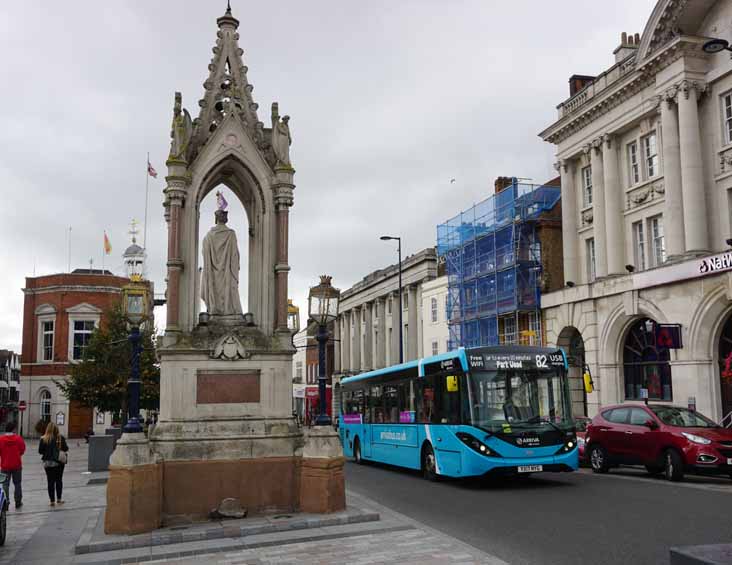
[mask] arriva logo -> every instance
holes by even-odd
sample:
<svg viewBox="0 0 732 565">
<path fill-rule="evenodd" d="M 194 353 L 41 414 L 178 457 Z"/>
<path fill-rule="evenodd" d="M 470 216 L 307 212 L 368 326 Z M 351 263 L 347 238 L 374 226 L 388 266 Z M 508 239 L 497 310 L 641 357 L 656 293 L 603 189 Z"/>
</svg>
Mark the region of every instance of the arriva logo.
<svg viewBox="0 0 732 565">
<path fill-rule="evenodd" d="M 406 441 L 407 437 L 405 431 L 400 432 L 386 431 L 381 431 L 380 434 L 380 439 L 385 440 L 389 440 Z"/>
</svg>

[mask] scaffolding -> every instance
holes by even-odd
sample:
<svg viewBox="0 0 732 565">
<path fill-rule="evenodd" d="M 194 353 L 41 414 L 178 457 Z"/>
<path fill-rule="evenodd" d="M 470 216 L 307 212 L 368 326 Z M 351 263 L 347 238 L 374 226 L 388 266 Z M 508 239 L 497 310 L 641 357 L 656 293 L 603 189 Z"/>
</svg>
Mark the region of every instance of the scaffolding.
<svg viewBox="0 0 732 565">
<path fill-rule="evenodd" d="M 448 283 L 447 316 L 451 349 L 461 346 L 468 347 L 518 343 L 542 345 L 540 289 L 542 264 L 541 247 L 537 227 L 541 214 L 554 208 L 560 198 L 560 188 L 520 183 L 513 177 L 506 188 L 437 227 L 437 249 L 439 257 L 444 258 Z"/>
</svg>

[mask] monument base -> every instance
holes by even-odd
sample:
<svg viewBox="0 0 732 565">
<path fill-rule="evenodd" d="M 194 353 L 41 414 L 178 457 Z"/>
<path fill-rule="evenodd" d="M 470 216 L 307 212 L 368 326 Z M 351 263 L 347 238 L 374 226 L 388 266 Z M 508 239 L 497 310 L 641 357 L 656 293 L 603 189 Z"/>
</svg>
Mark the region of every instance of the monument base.
<svg viewBox="0 0 732 565">
<path fill-rule="evenodd" d="M 330 426 L 322 426 L 309 429 L 304 432 L 305 440 L 301 465 L 299 507 L 300 511 L 308 513 L 329 513 L 344 510 L 346 506 L 345 499 L 345 484 L 343 470 L 345 460 L 343 455 L 339 437 Z"/>
<path fill-rule="evenodd" d="M 118 442 L 115 450 L 110 459 L 109 476 L 107 487 L 107 503 L 104 528 L 106 534 L 134 534 L 148 532 L 162 526 L 162 467 L 150 450 L 150 444 L 143 433 L 124 434 Z"/>
<path fill-rule="evenodd" d="M 234 498 L 239 500 L 242 508 L 246 509 L 248 516 L 270 513 L 288 513 L 297 511 L 299 463 L 299 457 L 269 457 L 256 459 L 168 461 L 163 463 L 163 480 L 162 521 L 165 525 L 206 520 L 211 512 L 226 498 Z"/>
</svg>

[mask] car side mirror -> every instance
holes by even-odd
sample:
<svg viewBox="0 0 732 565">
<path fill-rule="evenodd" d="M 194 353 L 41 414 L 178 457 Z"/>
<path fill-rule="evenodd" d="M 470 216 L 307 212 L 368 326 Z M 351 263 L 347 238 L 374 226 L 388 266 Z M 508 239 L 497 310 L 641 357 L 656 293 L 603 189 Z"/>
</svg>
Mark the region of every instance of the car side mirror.
<svg viewBox="0 0 732 565">
<path fill-rule="evenodd" d="M 654 430 L 659 428 L 658 424 L 654 420 L 650 419 L 645 422 L 645 427 L 646 425 L 649 429 Z"/>
</svg>

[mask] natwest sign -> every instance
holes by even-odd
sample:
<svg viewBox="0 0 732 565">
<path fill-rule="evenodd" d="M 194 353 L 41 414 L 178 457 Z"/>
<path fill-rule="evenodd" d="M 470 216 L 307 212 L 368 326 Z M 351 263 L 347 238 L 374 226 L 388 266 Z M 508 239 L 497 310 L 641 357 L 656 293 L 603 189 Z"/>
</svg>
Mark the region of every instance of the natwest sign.
<svg viewBox="0 0 732 565">
<path fill-rule="evenodd" d="M 715 255 L 671 264 L 666 266 L 637 273 L 632 276 L 632 280 L 634 289 L 648 288 L 678 281 L 713 275 L 732 270 L 732 251 Z"/>
<path fill-rule="evenodd" d="M 712 273 L 732 269 L 732 252 L 728 252 L 724 254 L 702 259 L 699 265 L 699 274 L 705 274 Z"/>
</svg>

